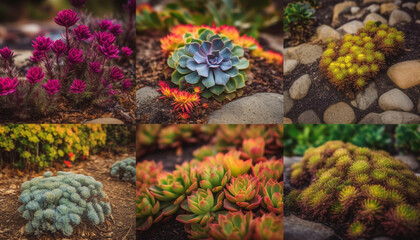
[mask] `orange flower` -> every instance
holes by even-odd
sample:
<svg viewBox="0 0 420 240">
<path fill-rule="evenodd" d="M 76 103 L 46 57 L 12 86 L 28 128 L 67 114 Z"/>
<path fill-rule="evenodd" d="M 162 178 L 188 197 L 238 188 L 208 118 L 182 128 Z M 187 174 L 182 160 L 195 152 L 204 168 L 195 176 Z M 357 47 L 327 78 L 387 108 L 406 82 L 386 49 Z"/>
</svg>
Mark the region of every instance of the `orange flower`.
<svg viewBox="0 0 420 240">
<path fill-rule="evenodd" d="M 159 91 L 165 96 L 159 97 L 162 98 L 168 97 L 168 98 L 172 97 L 172 90 L 166 82 L 162 81 L 161 82 L 160 80 L 159 85 L 161 88 L 161 89 L 156 90 Z"/>
<path fill-rule="evenodd" d="M 178 110 L 179 109 L 183 112 L 185 112 L 190 113 L 194 106 L 200 101 L 200 96 L 196 93 L 192 94 L 186 91 L 180 91 L 177 89 L 173 89 L 172 94 L 173 92 L 173 98 L 175 102 L 171 105 L 174 105 L 174 110 Z"/>
<path fill-rule="evenodd" d="M 149 12 L 152 12 L 153 10 L 151 6 L 152 5 L 145 3 L 147 4 L 141 4 L 137 5 L 136 10 L 136 14 L 139 14 L 145 10 Z"/>
<path fill-rule="evenodd" d="M 184 42 L 183 35 L 171 33 L 171 34 L 168 35 L 160 40 L 161 44 L 162 51 L 166 54 L 169 54 L 175 50 L 180 46 L 184 44 Z"/>
<path fill-rule="evenodd" d="M 237 40 L 240 36 L 239 32 L 235 27 L 226 25 L 224 25 L 217 27 L 213 27 L 213 30 L 218 33 L 223 34 L 227 37 L 233 41 Z"/>
<path fill-rule="evenodd" d="M 66 166 L 70 168 L 71 166 L 71 162 L 66 160 L 62 161 L 66 164 Z"/>
<path fill-rule="evenodd" d="M 180 119 L 185 120 L 190 118 L 190 115 L 189 114 L 184 112 L 185 113 L 180 113 L 178 117 Z"/>
<path fill-rule="evenodd" d="M 249 48 L 254 45 L 255 45 L 257 49 L 261 49 L 261 47 L 257 41 L 252 37 L 250 37 L 245 35 L 240 37 L 235 41 L 235 44 L 241 45 L 240 46 L 245 48 Z"/>
</svg>

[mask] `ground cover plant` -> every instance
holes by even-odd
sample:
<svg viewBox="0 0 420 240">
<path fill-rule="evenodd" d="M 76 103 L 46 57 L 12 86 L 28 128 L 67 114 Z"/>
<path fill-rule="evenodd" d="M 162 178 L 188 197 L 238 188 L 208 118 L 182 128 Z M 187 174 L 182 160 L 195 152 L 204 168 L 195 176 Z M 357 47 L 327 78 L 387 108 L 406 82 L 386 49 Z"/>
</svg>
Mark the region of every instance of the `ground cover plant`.
<svg viewBox="0 0 420 240">
<path fill-rule="evenodd" d="M 0 238 L 5 239 L 33 238 L 46 239 L 93 239 L 98 238 L 135 239 L 134 207 L 135 189 L 133 184 L 111 177 L 110 172 L 113 164 L 134 155 L 133 146 L 125 145 L 125 151 L 121 153 L 122 145 L 115 151 L 103 147 L 104 142 L 120 141 L 122 134 L 115 138 L 114 131 L 106 131 L 112 128 L 121 129 L 119 125 L 21 125 L 1 125 L 2 131 L 7 131 L 2 137 L 8 145 L 9 151 L 2 146 L 1 150 L 0 185 L 0 206 Z M 26 151 L 24 155 L 31 155 L 26 160 L 21 157 L 22 150 Z M 88 141 L 95 142 L 100 146 L 88 145 Z M 66 153 L 61 157 L 58 152 Z"/>
<path fill-rule="evenodd" d="M 311 1 L 294 1 L 287 0 L 286 4 L 294 4 L 305 5 L 313 10 L 293 9 L 292 13 L 298 15 L 291 20 L 299 26 L 299 21 L 309 21 L 312 27 L 300 28 L 306 35 L 306 39 L 302 37 L 297 40 L 297 34 L 290 30 L 285 35 L 285 80 L 286 98 L 285 121 L 290 123 L 313 124 L 319 123 L 336 124 L 358 123 L 363 124 L 411 124 L 420 122 L 418 97 L 420 93 L 417 75 L 418 63 L 420 55 L 417 49 L 417 40 L 418 30 L 416 21 L 419 17 L 420 12 L 413 1 L 372 2 L 359 0 L 351 1 L 336 0 L 330 1 L 318 1 L 318 6 Z"/>
<path fill-rule="evenodd" d="M 385 151 L 374 151 L 364 147 L 359 147 L 352 144 L 339 141 L 330 141 L 317 148 L 311 148 L 306 151 L 301 162 L 295 163 L 291 168 L 290 183 L 293 190 L 286 196 L 286 207 L 307 219 L 318 221 L 334 227 L 337 232 L 349 239 L 370 238 L 377 236 L 388 236 L 396 238 L 415 239 L 420 235 L 419 223 L 420 219 L 418 204 L 420 183 L 419 179 L 409 167 L 401 161 L 394 158 Z"/>
<path fill-rule="evenodd" d="M 283 239 L 283 226 L 282 222 L 283 208 L 283 164 L 281 154 L 282 150 L 282 125 L 172 125 L 168 126 L 154 125 L 140 125 L 138 132 L 138 149 L 144 149 L 137 164 L 136 193 L 137 235 L 138 239 L 157 239 L 162 236 L 185 240 L 187 236 L 192 239 Z M 177 148 L 175 156 L 170 152 L 172 148 Z M 177 157 L 181 160 L 179 165 L 174 161 Z M 158 162 L 147 160 L 152 158 L 163 161 Z M 158 153 L 155 149 L 162 149 Z"/>
<path fill-rule="evenodd" d="M 130 181 L 134 183 L 135 183 L 136 173 L 136 159 L 133 157 L 131 157 L 118 162 L 114 163 L 111 168 L 111 175 L 123 181 Z"/>
<path fill-rule="evenodd" d="M 159 105 L 151 109 L 146 98 L 141 98 L 137 104 L 138 110 L 137 116 L 141 122 L 150 123 L 178 122 L 182 123 L 195 122 L 205 122 L 209 114 L 231 100 L 261 91 L 281 93 L 281 73 L 283 57 L 280 53 L 270 50 L 260 44 L 255 37 L 260 29 L 264 24 L 252 27 L 251 32 L 247 32 L 239 21 L 222 20 L 222 16 L 213 16 L 215 20 L 211 22 L 199 22 L 186 13 L 204 5 L 212 5 L 213 3 L 182 1 L 180 5 L 188 3 L 186 10 L 177 7 L 173 3 L 168 9 L 161 12 L 156 11 L 149 5 L 139 5 L 137 9 L 137 23 L 139 34 L 137 43 L 139 51 L 137 68 L 138 94 L 149 95 L 147 86 L 154 88 L 159 87 L 158 91 L 162 92 L 161 101 L 152 101 L 154 105 Z M 219 6 L 232 9 L 251 3 L 240 1 L 226 1 Z M 208 10 L 199 10 L 207 13 L 215 13 L 214 7 L 208 6 Z M 262 1 L 258 6 L 270 5 Z M 257 8 L 251 10 L 245 9 L 249 14 Z M 277 26 L 277 35 L 282 31 Z M 234 18 L 236 14 L 228 11 Z M 225 17 L 230 14 L 219 13 Z M 163 109 L 158 112 L 152 109 Z M 260 18 L 256 14 L 253 18 Z"/>
<path fill-rule="evenodd" d="M 56 116 L 57 111 L 63 111 L 63 106 L 81 111 L 87 108 L 93 108 L 102 109 L 102 112 L 110 111 L 117 104 L 130 96 L 130 92 L 133 88 L 132 76 L 128 68 L 129 63 L 133 56 L 134 25 L 124 19 L 100 19 L 92 16 L 83 9 L 85 2 L 69 2 L 77 9 L 64 9 L 58 12 L 53 21 L 63 29 L 61 39 L 53 40 L 49 37 L 41 35 L 32 40 L 33 53 L 30 59 L 30 65 L 24 77 L 20 76 L 22 71 L 14 66 L 14 51 L 5 46 L 0 51 L 1 58 L 0 69 L 1 73 L 0 84 L 0 102 L 2 115 L 21 121 L 34 120 Z M 126 6 L 128 18 L 134 21 L 135 2 L 130 0 Z M 126 122 L 133 122 L 129 114 L 119 113 Z M 66 121 L 66 119 L 60 119 L 56 121 Z"/>
</svg>

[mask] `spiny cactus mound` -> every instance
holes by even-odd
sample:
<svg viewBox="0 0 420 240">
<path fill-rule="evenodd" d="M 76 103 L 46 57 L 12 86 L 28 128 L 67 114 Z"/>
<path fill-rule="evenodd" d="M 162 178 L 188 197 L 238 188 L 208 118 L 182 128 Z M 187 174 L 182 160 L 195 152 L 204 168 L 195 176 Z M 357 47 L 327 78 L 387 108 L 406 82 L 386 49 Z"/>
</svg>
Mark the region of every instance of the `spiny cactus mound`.
<svg viewBox="0 0 420 240">
<path fill-rule="evenodd" d="M 111 175 L 118 178 L 123 181 L 130 181 L 134 183 L 136 182 L 136 161 L 135 157 L 131 157 L 115 163 L 114 163 L 111 168 Z"/>
<path fill-rule="evenodd" d="M 330 141 L 317 148 L 310 148 L 305 152 L 302 162 L 292 165 L 291 180 L 292 185 L 302 189 L 292 191 L 286 200 L 299 209 L 307 217 L 326 222 L 344 223 L 348 224 L 347 234 L 349 238 L 359 238 L 372 236 L 379 232 L 384 232 L 390 236 L 395 237 L 415 238 L 419 236 L 420 214 L 420 179 L 402 162 L 391 157 L 386 151 L 374 151 L 339 141 Z"/>
<path fill-rule="evenodd" d="M 73 233 L 73 227 L 77 226 L 84 220 L 97 225 L 105 221 L 105 216 L 111 215 L 111 208 L 110 204 L 100 200 L 106 197 L 103 189 L 103 185 L 92 177 L 80 174 L 76 174 L 71 172 L 58 172 L 56 177 L 49 171 L 44 173 L 44 178 L 37 177 L 26 182 L 21 185 L 22 191 L 19 200 L 22 204 L 18 210 L 28 222 L 26 226 L 26 233 L 38 235 L 44 232 L 57 232 L 61 231 L 64 235 L 68 236 Z"/>
</svg>

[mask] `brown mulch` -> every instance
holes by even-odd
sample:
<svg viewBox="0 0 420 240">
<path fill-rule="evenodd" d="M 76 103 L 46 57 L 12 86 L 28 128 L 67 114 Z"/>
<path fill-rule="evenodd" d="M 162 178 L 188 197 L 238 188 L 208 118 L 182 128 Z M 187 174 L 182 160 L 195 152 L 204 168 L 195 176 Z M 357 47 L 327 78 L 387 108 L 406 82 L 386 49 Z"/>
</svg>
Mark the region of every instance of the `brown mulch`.
<svg viewBox="0 0 420 240">
<path fill-rule="evenodd" d="M 115 156 L 105 154 L 93 156 L 87 160 L 74 165 L 70 168 L 58 169 L 54 168 L 45 170 L 51 170 L 55 176 L 57 171 L 70 171 L 76 173 L 88 175 L 93 177 L 104 185 L 104 190 L 106 194 L 106 200 L 111 203 L 112 213 L 110 217 L 107 217 L 106 222 L 96 226 L 83 222 L 75 228 L 73 234 L 69 237 L 65 236 L 61 233 L 45 233 L 37 237 L 33 235 L 28 235 L 24 233 L 25 226 L 27 222 L 17 210 L 20 205 L 18 199 L 21 191 L 20 187 L 23 182 L 27 181 L 36 176 L 41 176 L 44 171 L 38 173 L 30 172 L 26 173 L 10 168 L 5 168 L 0 171 L 0 239 L 103 239 L 135 239 L 135 185 L 129 182 L 123 182 L 111 177 L 109 172 L 112 164 L 134 155 L 134 153 Z"/>
<path fill-rule="evenodd" d="M 156 33 L 151 32 L 137 37 L 136 41 L 137 45 L 136 73 L 137 89 L 147 86 L 158 87 L 159 81 L 165 81 L 170 83 L 171 87 L 177 87 L 169 81 L 171 81 L 170 76 L 173 70 L 166 65 L 167 57 L 161 51 L 159 39 L 165 35 Z M 248 79 L 247 86 L 243 88 L 244 92 L 242 97 L 251 95 L 260 92 L 266 92 L 283 93 L 283 69 L 281 66 L 266 63 L 264 59 L 250 56 L 246 51 L 245 55 L 250 61 L 250 69 L 246 71 Z M 214 111 L 221 108 L 227 101 L 221 103 L 212 98 L 209 99 L 201 98 L 201 103 L 207 103 L 209 108 L 197 107 L 189 120 L 180 120 L 173 114 L 171 105 L 169 101 L 160 100 L 156 108 L 160 109 L 158 117 L 151 120 L 147 113 L 138 115 L 137 123 L 144 123 L 206 123 L 209 115 Z"/>
<path fill-rule="evenodd" d="M 285 90 L 288 91 L 295 80 L 305 74 L 309 74 L 312 80 L 312 84 L 306 97 L 298 101 L 294 101 L 293 108 L 284 116 L 291 119 L 295 124 L 300 114 L 308 110 L 314 110 L 323 123 L 323 114 L 330 105 L 340 102 L 345 102 L 351 106 L 351 101 L 355 100 L 356 92 L 346 92 L 337 90 L 329 81 L 326 76 L 322 75 L 319 70 L 319 60 L 310 65 L 299 64 L 297 68 L 285 77 Z M 414 17 L 411 23 L 403 25 L 399 24 L 395 27 L 399 30 L 404 32 L 406 40 L 405 49 L 397 56 L 387 60 L 387 66 L 389 67 L 396 63 L 420 58 L 420 51 L 418 47 L 418 36 L 420 36 L 420 29 L 415 22 L 418 19 L 420 19 L 420 13 L 415 11 L 404 8 L 403 11 Z M 333 1 L 323 2 L 321 8 L 316 10 L 317 23 L 314 29 L 318 26 L 323 24 L 330 25 L 332 20 L 333 8 L 335 4 L 343 1 L 334 0 Z M 384 93 L 397 87 L 387 75 L 386 70 L 379 73 L 374 81 L 378 92 L 378 97 Z M 375 102 L 365 110 L 353 107 L 356 117 L 356 122 L 358 122 L 369 113 L 380 113 L 384 111 L 379 107 L 378 101 Z M 408 89 L 399 89 L 403 92 L 412 100 L 415 106 L 417 106 L 420 94 L 420 87 L 416 86 Z M 340 26 L 347 22 L 342 15 L 340 21 Z M 358 6 L 362 6 L 361 1 L 357 0 Z M 358 20 L 363 20 L 365 16 L 363 16 Z M 286 40 L 285 43 L 291 42 Z M 416 107 L 413 110 L 416 112 Z M 318 42 L 316 44 L 322 44 Z"/>
</svg>

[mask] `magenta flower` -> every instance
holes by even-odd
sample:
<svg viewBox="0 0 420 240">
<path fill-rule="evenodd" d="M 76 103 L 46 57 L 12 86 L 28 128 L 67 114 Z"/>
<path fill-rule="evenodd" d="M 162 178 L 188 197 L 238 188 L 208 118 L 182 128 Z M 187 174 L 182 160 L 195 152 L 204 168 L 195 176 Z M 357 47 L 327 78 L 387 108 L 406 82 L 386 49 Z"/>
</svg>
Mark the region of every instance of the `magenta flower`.
<svg viewBox="0 0 420 240">
<path fill-rule="evenodd" d="M 98 74 L 102 73 L 103 69 L 102 71 L 101 65 L 102 67 L 101 63 L 97 62 L 90 62 L 89 65 L 89 69 L 91 73 Z"/>
<path fill-rule="evenodd" d="M 122 55 L 127 57 L 131 55 L 133 52 L 129 47 L 122 47 L 121 50 Z"/>
<path fill-rule="evenodd" d="M 84 7 L 87 0 L 70 0 L 70 2 L 74 7 L 79 8 Z"/>
<path fill-rule="evenodd" d="M 42 86 L 46 91 L 48 94 L 53 95 L 59 91 L 61 87 L 59 81 L 56 79 L 51 79 L 53 80 L 49 80 L 43 85 Z"/>
<path fill-rule="evenodd" d="M 72 30 L 77 39 L 80 41 L 86 40 L 90 38 L 91 36 L 91 34 L 88 27 L 84 25 L 80 25 Z"/>
<path fill-rule="evenodd" d="M 132 83 L 130 79 L 125 79 L 122 83 L 123 88 L 125 89 L 129 89 L 132 85 Z"/>
<path fill-rule="evenodd" d="M 64 9 L 58 13 L 57 17 L 54 18 L 55 23 L 56 23 L 61 26 L 63 26 L 67 28 L 72 26 L 81 18 L 77 17 L 77 13 L 70 9 Z"/>
<path fill-rule="evenodd" d="M 55 41 L 54 42 L 52 48 L 52 50 L 58 57 L 62 55 L 66 52 L 67 48 L 66 44 L 60 39 Z"/>
<path fill-rule="evenodd" d="M 122 80 L 124 77 L 124 75 L 121 69 L 117 67 L 112 67 L 110 71 L 110 74 L 109 75 L 111 80 L 115 82 Z"/>
<path fill-rule="evenodd" d="M 33 67 L 29 69 L 28 70 L 26 76 L 27 80 L 32 84 L 34 84 L 38 82 L 42 81 L 45 75 L 45 74 L 42 69 L 43 68 L 37 67 Z"/>
<path fill-rule="evenodd" d="M 80 49 L 71 48 L 69 51 L 68 56 L 68 60 L 70 63 L 71 64 L 76 64 L 80 63 L 84 61 L 83 51 Z"/>
<path fill-rule="evenodd" d="M 119 46 L 115 46 L 110 43 L 106 42 L 104 42 L 103 45 L 98 45 L 98 50 L 103 54 L 104 54 L 107 59 L 116 58 L 120 57 L 118 55 L 119 52 L 118 47 Z"/>
<path fill-rule="evenodd" d="M 0 78 L 0 96 L 2 96 L 10 94 L 16 91 L 17 85 L 18 85 L 18 81 L 17 77 L 16 77 L 12 79 L 8 77 L 4 78 Z"/>
<path fill-rule="evenodd" d="M 119 24 L 115 24 L 113 25 L 108 29 L 114 36 L 118 36 L 123 32 L 121 28 L 121 25 Z"/>
<path fill-rule="evenodd" d="M 112 34 L 108 32 L 99 32 L 95 33 L 96 38 L 99 44 L 102 45 L 106 42 L 112 44 L 113 44 L 115 40 L 115 36 Z"/>
<path fill-rule="evenodd" d="M 0 49 L 0 54 L 3 59 L 7 61 L 9 59 L 14 55 L 13 51 L 12 51 L 7 47 L 2 48 L 4 49 Z"/>
<path fill-rule="evenodd" d="M 107 90 L 108 96 L 115 95 L 116 93 L 116 92 L 113 88 L 113 87 L 110 83 L 107 87 L 108 91 Z"/>
<path fill-rule="evenodd" d="M 104 19 L 99 23 L 99 28 L 100 26 L 101 30 L 105 31 L 109 29 L 112 25 L 112 22 L 110 20 Z"/>
<path fill-rule="evenodd" d="M 47 38 L 44 36 L 38 36 L 35 41 L 33 41 L 32 47 L 33 45 L 34 49 L 40 52 L 46 52 L 50 50 L 51 50 L 52 42 L 50 38 L 49 37 Z"/>
<path fill-rule="evenodd" d="M 34 50 L 33 52 L 33 56 L 30 56 L 31 61 L 36 62 L 38 62 L 42 60 L 44 56 L 44 53 L 42 51 Z"/>
<path fill-rule="evenodd" d="M 70 90 L 71 92 L 76 94 L 80 94 L 85 90 L 86 86 L 86 82 L 79 79 L 75 79 L 71 86 Z"/>
</svg>

